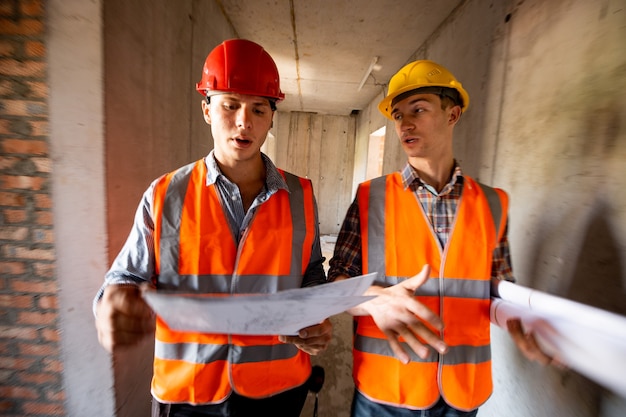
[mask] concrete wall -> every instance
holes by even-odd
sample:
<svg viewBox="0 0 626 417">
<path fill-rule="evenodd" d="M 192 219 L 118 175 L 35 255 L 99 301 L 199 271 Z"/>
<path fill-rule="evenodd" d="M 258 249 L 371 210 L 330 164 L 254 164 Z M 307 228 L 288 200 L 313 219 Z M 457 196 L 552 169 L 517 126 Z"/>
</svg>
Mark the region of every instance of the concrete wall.
<svg viewBox="0 0 626 417">
<path fill-rule="evenodd" d="M 195 92 L 195 83 L 199 81 L 205 58 L 211 50 L 225 39 L 236 37 L 236 33 L 224 17 L 218 3 L 193 0 L 172 2 L 165 0 L 146 0 L 134 1 L 115 0 L 104 2 L 104 73 L 105 87 L 107 215 L 110 263 L 122 246 L 132 225 L 133 215 L 142 194 L 152 180 L 165 173 L 205 156 L 213 147 L 210 129 L 202 117 L 201 106 L 202 97 Z M 116 353 L 113 357 L 117 416 L 135 417 L 149 414 L 150 399 L 149 384 L 152 372 L 153 341 L 147 341 L 136 348 Z"/>
<path fill-rule="evenodd" d="M 57 252 L 56 275 L 60 292 L 59 309 L 61 317 L 61 330 L 63 382 L 67 415 L 111 416 L 115 407 L 113 393 L 114 380 L 110 361 L 98 344 L 91 311 L 91 300 L 102 282 L 102 274 L 107 269 L 104 170 L 104 138 L 102 28 L 101 5 L 99 1 L 86 2 L 79 0 L 52 0 L 47 3 L 48 40 L 50 128 L 54 225 Z"/>
<path fill-rule="evenodd" d="M 278 112 L 275 117 L 273 130 L 275 137 L 269 154 L 277 166 L 295 174 L 312 180 L 318 207 L 320 234 L 337 234 L 351 200 L 352 178 L 354 161 L 355 127 L 355 118 L 351 116 L 320 115 L 312 113 L 293 112 L 289 113 Z"/>
</svg>

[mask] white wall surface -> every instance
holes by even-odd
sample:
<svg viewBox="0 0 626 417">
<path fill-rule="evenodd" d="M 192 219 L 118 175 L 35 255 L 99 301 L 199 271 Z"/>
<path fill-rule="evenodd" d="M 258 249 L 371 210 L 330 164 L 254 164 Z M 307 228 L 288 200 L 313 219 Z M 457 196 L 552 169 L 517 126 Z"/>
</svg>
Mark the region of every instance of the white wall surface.
<svg viewBox="0 0 626 417">
<path fill-rule="evenodd" d="M 107 268 L 105 218 L 103 103 L 103 74 L 101 1 L 86 2 L 79 0 L 52 0 L 47 2 L 48 30 L 50 133 L 53 174 L 52 178 L 54 227 L 57 257 L 56 274 L 60 288 L 59 303 L 64 388 L 67 416 L 88 416 L 109 417 L 114 415 L 113 378 L 110 359 L 98 343 L 94 326 L 91 302 L 102 281 L 102 277 Z"/>
</svg>

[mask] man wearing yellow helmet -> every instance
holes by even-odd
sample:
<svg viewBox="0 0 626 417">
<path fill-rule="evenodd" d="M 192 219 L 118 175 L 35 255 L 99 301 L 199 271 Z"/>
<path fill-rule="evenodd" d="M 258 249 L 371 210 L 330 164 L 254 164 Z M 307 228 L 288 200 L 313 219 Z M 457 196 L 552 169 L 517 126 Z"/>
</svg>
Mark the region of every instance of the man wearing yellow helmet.
<svg viewBox="0 0 626 417">
<path fill-rule="evenodd" d="M 379 296 L 351 310 L 356 323 L 353 350 L 353 375 L 356 387 L 352 408 L 353 417 L 378 416 L 473 416 L 492 393 L 489 308 L 492 281 L 513 280 L 507 237 L 507 218 L 508 198 L 504 191 L 482 185 L 463 173 L 453 154 L 453 131 L 462 114 L 469 107 L 469 95 L 458 80 L 444 67 L 432 61 L 420 60 L 407 65 L 390 79 L 388 95 L 379 103 L 379 110 L 395 123 L 395 129 L 409 160 L 403 170 L 362 183 L 342 225 L 330 264 L 329 281 L 378 271 L 378 281 L 367 292 Z M 543 362 L 548 360 L 530 340 L 528 350 Z M 515 328 L 516 338 L 521 332 Z"/>
<path fill-rule="evenodd" d="M 159 290 L 204 295 L 270 293 L 282 290 L 325 283 L 315 200 L 310 181 L 278 169 L 260 150 L 272 125 L 276 103 L 284 97 L 280 89 L 278 71 L 272 58 L 259 44 L 241 39 L 231 39 L 220 44 L 207 56 L 201 79 L 195 88 L 203 97 L 201 106 L 205 120 L 211 127 L 214 149 L 205 157 L 154 180 L 142 198 L 130 236 L 106 275 L 104 284 L 94 300 L 98 336 L 101 344 L 110 352 L 130 346 L 147 337 L 155 338 L 154 367 L 151 389 L 154 398 L 152 416 L 159 417 L 270 415 L 288 417 L 299 417 L 308 391 L 307 382 L 312 371 L 309 355 L 323 351 L 330 342 L 333 327 L 328 320 L 302 330 L 297 336 L 219 334 L 174 330 L 153 313 L 141 296 L 139 285 L 152 284 Z"/>
</svg>

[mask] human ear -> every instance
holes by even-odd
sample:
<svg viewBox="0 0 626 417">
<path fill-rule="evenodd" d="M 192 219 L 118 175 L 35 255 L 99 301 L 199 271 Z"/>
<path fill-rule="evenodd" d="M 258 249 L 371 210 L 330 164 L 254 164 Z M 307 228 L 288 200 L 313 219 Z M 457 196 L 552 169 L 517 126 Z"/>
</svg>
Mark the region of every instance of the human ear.
<svg viewBox="0 0 626 417">
<path fill-rule="evenodd" d="M 206 123 L 210 125 L 211 124 L 210 111 L 210 104 L 205 100 L 203 100 L 202 103 L 202 110 L 204 119 Z"/>
<path fill-rule="evenodd" d="M 450 108 L 449 115 L 449 123 L 453 125 L 457 123 L 460 118 L 461 114 L 461 108 L 459 105 L 455 105 Z"/>
</svg>

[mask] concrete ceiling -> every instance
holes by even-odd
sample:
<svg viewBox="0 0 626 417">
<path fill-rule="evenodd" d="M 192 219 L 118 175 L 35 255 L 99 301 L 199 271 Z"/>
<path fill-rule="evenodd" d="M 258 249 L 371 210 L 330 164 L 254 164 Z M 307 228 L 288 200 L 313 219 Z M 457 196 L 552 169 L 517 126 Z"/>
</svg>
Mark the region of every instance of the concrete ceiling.
<svg viewBox="0 0 626 417">
<path fill-rule="evenodd" d="M 276 62 L 281 76 L 281 88 L 287 97 L 279 106 L 280 111 L 300 111 L 339 115 L 348 115 L 354 110 L 361 110 L 374 98 L 382 95 L 383 87 L 397 70 L 403 66 L 412 55 L 462 1 L 458 0 L 220 0 L 222 8 L 240 38 L 250 39 L 262 45 L 272 56 Z M 376 58 L 376 64 L 359 89 L 368 69 Z"/>
</svg>

